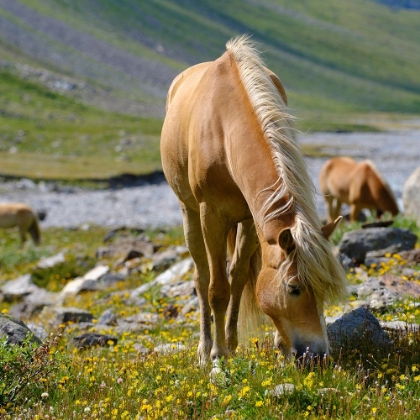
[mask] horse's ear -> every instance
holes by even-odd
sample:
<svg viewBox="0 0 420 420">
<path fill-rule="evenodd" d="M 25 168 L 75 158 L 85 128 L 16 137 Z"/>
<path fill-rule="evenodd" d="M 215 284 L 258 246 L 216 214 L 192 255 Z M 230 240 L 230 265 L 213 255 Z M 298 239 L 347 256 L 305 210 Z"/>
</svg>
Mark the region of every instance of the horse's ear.
<svg viewBox="0 0 420 420">
<path fill-rule="evenodd" d="M 286 255 L 287 255 L 294 249 L 295 245 L 293 237 L 291 233 L 291 229 L 287 228 L 288 229 L 284 229 L 280 232 L 279 239 L 279 243 L 281 248 L 282 248 Z"/>
<path fill-rule="evenodd" d="M 321 228 L 323 234 L 326 239 L 330 239 L 329 238 L 335 229 L 341 221 L 343 218 L 343 216 L 339 216 L 334 222 L 331 222 L 327 224 Z"/>
</svg>

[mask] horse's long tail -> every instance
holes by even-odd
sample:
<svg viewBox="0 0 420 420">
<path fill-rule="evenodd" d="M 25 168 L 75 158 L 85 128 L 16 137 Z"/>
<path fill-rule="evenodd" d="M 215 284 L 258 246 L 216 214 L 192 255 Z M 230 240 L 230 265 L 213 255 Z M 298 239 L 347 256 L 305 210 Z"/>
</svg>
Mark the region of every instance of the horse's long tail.
<svg viewBox="0 0 420 420">
<path fill-rule="evenodd" d="M 41 235 L 40 228 L 37 216 L 33 212 L 33 220 L 31 225 L 28 230 L 33 240 L 36 245 L 39 245 L 41 240 Z"/>
<path fill-rule="evenodd" d="M 261 248 L 259 245 L 258 247 L 252 256 L 249 262 L 249 279 L 245 286 L 243 291 L 239 310 L 238 321 L 238 331 L 239 341 L 242 343 L 249 343 L 249 338 L 258 338 L 262 339 L 264 334 L 262 327 L 268 321 L 267 317 L 260 308 L 257 302 L 256 291 L 256 283 L 262 265 L 261 256 Z M 230 232 L 228 236 L 228 255 L 231 261 L 235 250 L 236 236 L 237 231 L 235 226 Z"/>
</svg>

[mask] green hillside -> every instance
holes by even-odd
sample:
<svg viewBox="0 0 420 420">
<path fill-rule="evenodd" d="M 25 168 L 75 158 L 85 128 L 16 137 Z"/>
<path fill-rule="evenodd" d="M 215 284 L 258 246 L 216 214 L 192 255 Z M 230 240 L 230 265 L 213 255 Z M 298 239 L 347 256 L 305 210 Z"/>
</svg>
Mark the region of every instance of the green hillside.
<svg viewBox="0 0 420 420">
<path fill-rule="evenodd" d="M 174 77 L 185 68 L 198 62 L 212 60 L 221 55 L 229 38 L 239 34 L 249 34 L 259 43 L 267 65 L 280 76 L 286 88 L 292 113 L 299 117 L 298 124 L 301 129 L 331 129 L 361 128 L 361 116 L 368 114 L 420 114 L 420 10 L 394 9 L 373 0 L 300 0 L 292 2 L 284 0 L 147 0 L 2 0 L 0 7 L 0 173 L 23 174 L 19 161 L 32 162 L 37 154 L 64 160 L 69 156 L 76 162 L 70 171 L 88 176 L 98 159 L 104 159 L 98 166 L 107 170 L 92 171 L 91 177 L 107 176 L 123 171 L 145 172 L 159 167 L 157 143 L 167 90 Z M 48 176 L 43 163 L 40 168 L 26 168 L 41 177 Z M 61 163 L 58 169 L 66 179 L 65 163 Z"/>
</svg>

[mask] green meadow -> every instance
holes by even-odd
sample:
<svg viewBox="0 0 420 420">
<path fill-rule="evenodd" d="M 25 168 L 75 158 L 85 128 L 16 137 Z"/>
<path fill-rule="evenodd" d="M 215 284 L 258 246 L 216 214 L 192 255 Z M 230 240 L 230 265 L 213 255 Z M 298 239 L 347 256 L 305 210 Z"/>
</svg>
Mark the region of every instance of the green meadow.
<svg viewBox="0 0 420 420">
<path fill-rule="evenodd" d="M 146 0 L 18 0 L 0 4 L 0 22 L 6 22 L 16 32 L 0 29 L 0 179 L 24 177 L 74 183 L 97 182 L 126 173 L 142 175 L 161 170 L 159 140 L 170 77 L 199 62 L 213 60 L 223 53 L 226 41 L 237 34 L 250 34 L 258 44 L 267 66 L 278 74 L 286 87 L 290 110 L 300 131 L 374 131 L 419 126 L 420 102 L 420 11 L 390 8 L 374 0 L 242 0 Z M 265 419 L 417 419 L 420 408 L 420 332 L 409 326 L 420 323 L 418 300 L 408 296 L 383 310 L 371 310 L 379 320 L 406 322 L 407 330 L 391 334 L 393 349 L 349 343 L 326 358 L 304 367 L 285 361 L 273 345 L 273 328 L 270 323 L 262 329 L 262 338 L 251 337 L 239 346 L 236 356 L 224 361 L 223 375 L 210 382 L 211 365 L 199 367 L 196 351 L 199 338 L 198 318 L 190 317 L 181 322 L 165 317 L 168 306 L 179 309 L 183 306 L 176 298 L 163 298 L 157 287 L 147 292 L 142 307 L 128 301 L 128 291 L 153 280 L 158 274 L 143 259 L 144 269 L 105 290 L 84 293 L 66 300 L 63 305 L 89 310 L 96 318 L 109 308 L 120 317 L 146 312 L 159 315 L 159 322 L 144 331 L 118 334 L 118 343 L 108 342 L 108 346 L 79 349 L 73 339 L 87 331 L 77 324 L 65 324 L 48 329 L 49 338 L 40 345 L 11 346 L 0 340 L 0 419 L 62 420 L 77 419 Z M 108 229 L 91 225 L 88 230 L 53 228 L 44 229 L 41 248 L 28 243 L 20 250 L 17 231 L 0 230 L 0 283 L 30 272 L 36 285 L 55 293 L 99 262 L 113 267 L 116 262 L 110 257 L 95 257 Z M 138 58 L 155 71 L 137 75 L 120 61 L 83 50 L 83 43 L 72 42 L 77 39 L 102 45 L 134 63 Z M 184 245 L 182 229 L 178 228 L 145 232 L 163 250 L 174 245 Z M 382 267 L 362 267 L 363 275 L 401 274 L 406 262 L 397 253 Z M 89 88 L 63 91 L 53 90 L 43 77 L 47 73 L 58 80 L 70 79 Z M 50 269 L 37 269 L 39 259 L 65 250 L 65 262 Z M 346 302 L 326 306 L 326 315 L 335 316 L 352 307 L 355 297 L 350 295 Z M 420 239 L 420 229 L 409 219 L 397 216 L 395 226 L 412 230 Z M 331 240 L 337 244 L 345 231 L 361 227 L 358 223 L 341 225 Z M 362 275 L 352 271 L 348 273 L 349 284 L 360 284 Z M 1 302 L 1 314 L 8 315 L 12 302 Z M 303 146 L 306 155 L 319 156 L 320 150 Z M 158 345 L 169 345 L 167 354 L 154 351 Z M 39 314 L 27 321 L 44 323 Z M 104 328 L 102 334 L 115 333 Z"/>
<path fill-rule="evenodd" d="M 286 362 L 273 345 L 273 325 L 263 326 L 261 338 L 250 337 L 239 347 L 236 356 L 224 361 L 224 374 L 210 381 L 211 364 L 199 367 L 196 351 L 199 337 L 198 318 L 189 315 L 181 322 L 166 315 L 168 306 L 181 310 L 183 305 L 179 298 L 163 298 L 157 286 L 144 294 L 145 303 L 140 307 L 128 301 L 128 291 L 152 280 L 158 273 L 146 268 L 105 290 L 80 294 L 66 299 L 64 305 L 88 310 L 97 318 L 108 308 L 120 317 L 147 312 L 159 315 L 159 322 L 141 331 L 117 333 L 105 326 L 100 332 L 116 337 L 118 342 L 109 341 L 108 346 L 79 349 L 73 339 L 89 330 L 74 322 L 48 328 L 49 338 L 40 345 L 27 344 L 20 347 L 7 345 L 0 341 L 0 418 L 9 419 L 221 419 L 305 419 L 416 419 L 420 408 L 420 332 L 410 327 L 412 323 L 420 323 L 420 310 L 416 299 L 407 297 L 384 309 L 371 309 L 377 318 L 386 321 L 404 321 L 407 326 L 407 331 L 390 333 L 394 346 L 381 348 L 369 342 L 354 344 L 350 341 L 320 362 L 314 362 L 305 367 Z M 28 272 L 32 274 L 36 284 L 51 291 L 60 291 L 67 282 L 85 272 L 98 262 L 111 265 L 116 263 L 111 257 L 95 258 L 95 250 L 102 245 L 106 229 L 93 226 L 88 230 L 46 229 L 43 233 L 43 245 L 39 249 L 28 243 L 22 250 L 18 249 L 18 234 L 13 231 L 0 231 L 0 244 L 3 250 L 0 259 L 1 278 L 11 279 Z M 163 250 L 172 245 L 183 244 L 182 228 L 145 232 Z M 370 275 L 399 274 L 407 263 L 396 253 L 387 263 L 379 267 L 364 267 L 363 271 Z M 40 256 L 52 255 L 65 250 L 65 262 L 48 269 L 35 268 Z M 352 294 L 347 301 L 326 307 L 326 315 L 342 314 L 344 304 L 351 308 L 355 298 Z M 419 236 L 420 230 L 411 220 L 398 216 L 394 226 L 410 229 Z M 359 223 L 342 225 L 332 239 L 336 244 L 345 231 L 359 228 Z M 48 325 L 46 314 L 36 314 L 29 321 Z M 348 272 L 349 284 L 360 284 L 360 273 Z M 153 349 L 160 345 L 168 345 L 168 352 L 160 353 Z M 12 303 L 3 303 L 2 313 L 7 315 Z M 285 394 L 274 390 L 287 386 Z M 192 273 L 188 273 L 186 280 L 191 279 Z"/>
<path fill-rule="evenodd" d="M 74 0 L 20 0 L 15 8 L 0 7 L 0 17 L 13 25 L 15 31 L 33 42 L 37 48 L 30 48 L 9 38 L 10 33 L 0 33 L 0 174 L 41 179 L 101 179 L 127 172 L 139 175 L 160 169 L 159 136 L 164 114 L 165 94 L 173 77 L 188 66 L 217 58 L 223 53 L 226 41 L 237 34 L 250 34 L 259 47 L 267 65 L 281 77 L 288 95 L 290 111 L 296 118 L 297 128 L 302 131 L 369 131 L 401 127 L 408 121 L 415 121 L 420 111 L 420 40 L 419 11 L 390 8 L 378 2 L 362 0 L 302 0 L 295 2 L 264 0 L 231 1 L 153 0 L 140 4 L 135 0 Z M 57 78 L 69 78 L 90 88 L 85 90 L 56 92 L 36 74 L 44 69 Z M 83 42 L 111 49 L 123 58 L 116 60 L 84 48 Z M 61 27 L 60 31 L 49 31 L 48 21 Z M 130 67 L 129 62 L 138 64 L 138 74 Z M 22 66 L 32 69 L 29 75 L 22 71 Z M 141 75 L 141 68 L 154 68 Z M 42 18 L 46 23 L 37 25 Z"/>
</svg>

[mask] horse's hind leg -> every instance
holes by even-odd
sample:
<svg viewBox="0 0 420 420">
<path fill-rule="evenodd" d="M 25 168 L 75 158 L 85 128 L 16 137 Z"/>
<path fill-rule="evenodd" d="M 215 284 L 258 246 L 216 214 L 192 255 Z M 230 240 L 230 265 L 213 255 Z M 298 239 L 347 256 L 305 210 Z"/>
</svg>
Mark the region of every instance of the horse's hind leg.
<svg viewBox="0 0 420 420">
<path fill-rule="evenodd" d="M 220 358 L 228 356 L 228 352 L 225 339 L 225 317 L 230 297 L 230 287 L 226 271 L 226 263 L 227 237 L 230 226 L 221 219 L 218 211 L 205 203 L 200 203 L 200 209 L 201 225 L 207 253 L 210 272 L 209 297 L 209 301 L 214 318 L 214 339 L 211 354 L 212 361 Z"/>
<path fill-rule="evenodd" d="M 235 248 L 230 267 L 231 290 L 231 294 L 228 311 L 226 326 L 226 339 L 228 348 L 230 352 L 234 351 L 238 344 L 237 326 L 240 303 L 243 290 L 250 276 L 250 261 L 259 244 L 258 237 L 255 230 L 254 224 L 252 219 L 238 224 L 238 231 L 237 229 Z"/>
<path fill-rule="evenodd" d="M 181 202 L 181 208 L 183 213 L 184 231 L 187 246 L 194 261 L 195 265 L 194 281 L 199 301 L 200 309 L 200 340 L 198 348 L 198 355 L 200 364 L 204 364 L 209 358 L 212 346 L 211 329 L 211 311 L 208 296 L 209 280 L 210 278 L 205 246 L 201 230 L 200 217 L 198 213 L 185 207 Z"/>
</svg>

